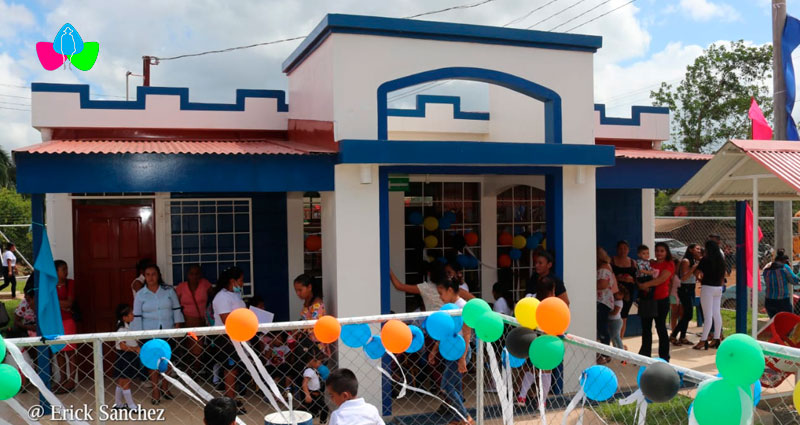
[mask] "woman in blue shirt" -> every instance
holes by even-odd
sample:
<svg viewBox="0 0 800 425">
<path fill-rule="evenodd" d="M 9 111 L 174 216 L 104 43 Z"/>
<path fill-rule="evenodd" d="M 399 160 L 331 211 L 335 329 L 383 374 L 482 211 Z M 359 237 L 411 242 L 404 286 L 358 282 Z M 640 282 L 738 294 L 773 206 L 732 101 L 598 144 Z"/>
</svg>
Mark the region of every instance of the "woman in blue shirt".
<svg viewBox="0 0 800 425">
<path fill-rule="evenodd" d="M 763 271 L 763 278 L 765 286 L 765 307 L 770 318 L 774 317 L 778 312 L 793 312 L 792 298 L 793 292 L 793 285 L 798 285 L 798 278 L 792 271 L 788 264 L 789 258 L 785 255 L 783 250 L 778 250 L 775 260 Z"/>
<path fill-rule="evenodd" d="M 131 326 L 132 330 L 151 330 L 170 329 L 181 326 L 184 322 L 184 318 L 178 298 L 173 288 L 165 284 L 162 278 L 158 265 L 151 264 L 144 270 L 145 284 L 135 295 L 133 312 L 134 318 Z M 159 388 L 160 373 L 153 369 L 149 374 L 153 385 L 151 403 L 156 406 L 160 403 L 161 395 Z M 170 400 L 175 397 L 169 392 L 166 381 L 161 381 L 161 388 L 164 392 L 164 398 Z"/>
</svg>

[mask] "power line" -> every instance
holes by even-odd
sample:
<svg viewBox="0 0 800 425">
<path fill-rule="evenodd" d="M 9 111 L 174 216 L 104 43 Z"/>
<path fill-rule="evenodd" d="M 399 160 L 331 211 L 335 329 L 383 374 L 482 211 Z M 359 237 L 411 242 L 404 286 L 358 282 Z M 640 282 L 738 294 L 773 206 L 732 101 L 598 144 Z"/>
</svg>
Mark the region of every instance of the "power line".
<svg viewBox="0 0 800 425">
<path fill-rule="evenodd" d="M 21 99 L 30 100 L 30 97 L 22 96 L 11 95 L 5 94 L 0 93 L 0 96 L 4 97 L 17 98 Z"/>
<path fill-rule="evenodd" d="M 32 110 L 28 109 L 22 109 L 16 108 L 4 107 L 0 106 L 0 109 L 7 110 L 24 111 L 30 112 Z"/>
<path fill-rule="evenodd" d="M 612 0 L 606 0 L 601 3 L 572 18 L 548 30 L 549 31 L 553 31 L 556 29 L 585 15 L 592 11 L 593 11 L 606 4 L 610 2 Z"/>
<path fill-rule="evenodd" d="M 551 1 L 543 5 L 538 7 L 531 10 L 525 14 L 503 25 L 503 27 L 506 27 L 512 25 L 525 19 L 537 11 L 542 9 L 547 6 L 559 0 L 551 0 Z"/>
<path fill-rule="evenodd" d="M 10 102 L 6 102 L 0 101 L 0 104 L 12 105 L 23 106 L 31 106 L 30 104 L 18 103 Z"/>
<path fill-rule="evenodd" d="M 635 2 L 637 0 L 630 0 L 630 1 L 609 11 L 602 14 L 583 23 L 569 29 L 564 32 L 569 32 L 590 23 L 595 21 L 613 12 L 629 5 Z"/>
<path fill-rule="evenodd" d="M 566 11 L 576 6 L 581 3 L 585 2 L 587 0 L 578 0 L 578 1 L 555 13 L 527 27 L 527 29 L 530 29 Z"/>
<path fill-rule="evenodd" d="M 410 19 L 441 13 L 450 11 L 455 10 L 464 9 L 468 9 L 480 6 L 484 4 L 491 3 L 497 0 L 484 0 L 473 4 L 456 6 L 454 6 L 434 11 L 426 12 L 409 16 L 403 18 L 406 19 Z"/>
<path fill-rule="evenodd" d="M 26 86 L 14 85 L 10 84 L 0 83 L 0 86 L 2 86 L 16 88 L 20 88 L 25 89 L 30 88 L 30 86 Z"/>
</svg>

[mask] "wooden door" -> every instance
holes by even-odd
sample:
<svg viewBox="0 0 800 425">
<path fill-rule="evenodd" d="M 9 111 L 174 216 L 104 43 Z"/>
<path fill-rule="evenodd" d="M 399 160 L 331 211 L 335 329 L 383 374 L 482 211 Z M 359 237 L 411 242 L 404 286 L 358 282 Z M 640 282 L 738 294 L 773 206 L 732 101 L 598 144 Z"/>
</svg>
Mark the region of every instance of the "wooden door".
<svg viewBox="0 0 800 425">
<path fill-rule="evenodd" d="M 155 261 L 156 256 L 155 241 L 155 220 L 153 203 L 145 201 L 138 205 L 85 205 L 76 203 L 73 207 L 74 233 L 74 245 L 76 296 L 82 315 L 78 328 L 80 333 L 114 331 L 115 309 L 120 302 L 132 305 L 133 295 L 129 285 L 136 276 L 135 264 L 142 258 L 149 258 Z"/>
</svg>

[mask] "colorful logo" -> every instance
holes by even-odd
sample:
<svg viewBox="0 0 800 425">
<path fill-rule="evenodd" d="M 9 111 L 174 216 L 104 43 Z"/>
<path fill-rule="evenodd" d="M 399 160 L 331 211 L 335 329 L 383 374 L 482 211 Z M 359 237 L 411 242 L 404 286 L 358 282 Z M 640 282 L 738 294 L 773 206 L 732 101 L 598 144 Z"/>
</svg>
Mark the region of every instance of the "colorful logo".
<svg viewBox="0 0 800 425">
<path fill-rule="evenodd" d="M 99 51 L 99 42 L 84 42 L 77 30 L 71 24 L 65 23 L 56 35 L 52 43 L 46 42 L 37 42 L 36 47 L 37 54 L 41 64 L 46 70 L 51 71 L 56 69 L 63 65 L 66 69 L 67 62 L 83 71 L 88 71 L 93 67 L 97 59 Z"/>
</svg>

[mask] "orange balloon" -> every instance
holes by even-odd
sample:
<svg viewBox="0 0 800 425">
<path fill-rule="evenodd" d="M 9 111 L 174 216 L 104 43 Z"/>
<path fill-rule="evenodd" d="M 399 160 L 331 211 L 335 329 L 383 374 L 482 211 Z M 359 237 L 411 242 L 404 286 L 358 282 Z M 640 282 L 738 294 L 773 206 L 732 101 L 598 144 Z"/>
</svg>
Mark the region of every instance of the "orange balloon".
<svg viewBox="0 0 800 425">
<path fill-rule="evenodd" d="M 313 252 L 319 251 L 322 247 L 321 242 L 321 237 L 318 235 L 311 235 L 306 238 L 304 243 L 307 250 Z"/>
<path fill-rule="evenodd" d="M 338 339 L 341 331 L 341 325 L 335 317 L 327 315 L 318 319 L 314 326 L 314 334 L 319 341 L 323 343 L 333 343 Z"/>
<path fill-rule="evenodd" d="M 500 268 L 504 268 L 509 267 L 512 265 L 512 261 L 509 255 L 507 254 L 501 254 L 498 258 L 497 262 L 497 266 Z"/>
<path fill-rule="evenodd" d="M 225 328 L 228 335 L 232 340 L 240 342 L 248 341 L 256 335 L 258 328 L 258 319 L 254 312 L 245 308 L 239 308 L 229 313 L 225 321 Z"/>
<path fill-rule="evenodd" d="M 386 349 L 388 351 L 395 354 L 403 353 L 410 347 L 413 337 L 411 330 L 406 324 L 393 318 L 385 323 L 381 331 L 381 341 Z"/>
<path fill-rule="evenodd" d="M 498 239 L 498 245 L 507 246 L 508 246 L 512 245 L 513 240 L 513 236 L 508 232 L 503 231 L 499 236 Z"/>
<path fill-rule="evenodd" d="M 479 238 L 477 234 L 473 232 L 469 232 L 464 235 L 464 237 L 465 241 L 468 246 L 474 246 L 478 244 Z"/>
<path fill-rule="evenodd" d="M 565 302 L 559 298 L 555 297 L 549 297 L 542 301 L 538 306 L 536 313 L 536 319 L 540 330 L 547 334 L 556 336 L 564 334 L 568 327 L 570 322 L 570 312 L 569 308 Z"/>
</svg>

